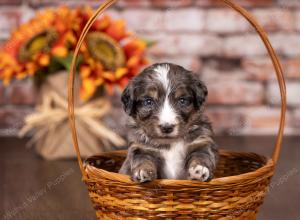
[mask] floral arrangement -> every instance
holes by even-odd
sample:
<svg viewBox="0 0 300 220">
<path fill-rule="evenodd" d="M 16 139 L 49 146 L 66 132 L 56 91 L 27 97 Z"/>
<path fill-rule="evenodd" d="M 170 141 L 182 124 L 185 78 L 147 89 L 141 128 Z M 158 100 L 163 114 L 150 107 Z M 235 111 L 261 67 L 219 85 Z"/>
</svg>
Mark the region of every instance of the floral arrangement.
<svg viewBox="0 0 300 220">
<path fill-rule="evenodd" d="M 75 47 L 80 34 L 89 18 L 92 16 L 93 12 L 90 8 L 83 8 L 71 9 L 67 7 L 61 7 L 57 9 L 48 9 L 39 13 L 31 20 L 27 23 L 21 26 L 12 34 L 10 39 L 4 44 L 0 50 L 0 78 L 6 86 L 12 79 L 22 79 L 26 77 L 33 77 L 37 82 L 41 82 L 47 76 L 61 70 L 67 70 L 69 69 Z M 134 38 L 132 34 L 126 30 L 124 19 L 114 20 L 110 16 L 106 15 L 99 19 L 95 22 L 80 51 L 80 55 L 78 63 L 78 72 L 80 73 L 81 85 L 80 96 L 82 100 L 89 100 L 94 94 L 98 88 L 104 88 L 110 92 L 114 86 L 122 87 L 127 84 L 128 80 L 139 72 L 140 68 L 147 63 L 145 52 L 149 43 L 141 39 Z"/>
</svg>

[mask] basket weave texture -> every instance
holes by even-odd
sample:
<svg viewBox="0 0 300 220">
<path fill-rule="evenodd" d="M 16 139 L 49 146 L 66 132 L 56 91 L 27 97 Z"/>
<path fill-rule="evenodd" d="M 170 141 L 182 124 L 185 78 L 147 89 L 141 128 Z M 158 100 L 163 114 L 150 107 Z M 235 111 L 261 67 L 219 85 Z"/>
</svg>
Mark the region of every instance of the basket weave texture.
<svg viewBox="0 0 300 220">
<path fill-rule="evenodd" d="M 103 13 L 107 8 L 116 2 L 116 0 L 108 0 L 99 7 L 94 16 L 88 22 L 82 33 L 75 51 L 69 79 L 69 116 L 74 146 L 76 151 L 79 165 L 83 176 L 83 180 L 86 184 L 98 218 L 104 220 L 108 219 L 125 220 L 160 219 L 180 219 L 227 220 L 254 220 L 266 194 L 280 154 L 285 121 L 286 103 L 286 88 L 281 65 L 271 44 L 265 32 L 251 15 L 244 9 L 231 0 L 220 0 L 242 15 L 256 30 L 266 47 L 274 66 L 281 94 L 281 115 L 278 134 L 272 158 L 268 159 L 262 156 L 252 153 L 225 151 L 220 151 L 220 159 L 214 179 L 207 183 L 189 180 L 158 180 L 145 184 L 138 184 L 131 181 L 129 177 L 117 173 L 126 156 L 126 151 L 110 152 L 88 158 L 83 164 L 78 144 L 74 112 L 74 83 L 76 64 L 79 50 L 88 31 L 98 15 Z"/>
<path fill-rule="evenodd" d="M 107 153 L 87 159 L 85 163 L 85 169 L 88 174 L 88 179 L 84 181 L 88 185 L 89 194 L 99 219 L 254 219 L 267 191 L 274 169 L 272 161 L 253 153 L 241 153 L 225 151 L 221 151 L 221 155 L 216 174 L 216 178 L 224 177 L 225 185 L 221 179 L 208 183 L 203 183 L 195 181 L 159 180 L 149 184 L 140 185 L 132 182 L 127 178 L 113 173 L 108 174 L 108 172 L 117 172 L 126 156 L 126 152 L 115 152 Z M 251 176 L 246 174 L 252 171 Z M 234 180 L 229 176 L 235 176 Z"/>
</svg>

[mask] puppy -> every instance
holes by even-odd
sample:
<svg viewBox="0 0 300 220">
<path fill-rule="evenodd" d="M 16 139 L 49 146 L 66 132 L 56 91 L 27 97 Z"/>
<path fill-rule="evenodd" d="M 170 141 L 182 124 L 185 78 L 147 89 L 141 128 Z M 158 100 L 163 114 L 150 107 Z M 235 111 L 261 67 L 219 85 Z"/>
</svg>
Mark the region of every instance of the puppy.
<svg viewBox="0 0 300 220">
<path fill-rule="evenodd" d="M 161 63 L 150 66 L 132 80 L 124 91 L 121 98 L 126 112 L 129 116 L 128 130 L 129 134 L 129 148 L 127 157 L 118 173 L 130 175 L 133 181 L 141 183 L 152 181 L 156 179 L 189 179 L 203 181 L 208 181 L 212 179 L 214 170 L 218 159 L 218 152 L 217 147 L 213 139 L 213 133 L 211 125 L 203 113 L 203 105 L 208 94 L 206 86 L 191 72 L 178 65 L 167 63 Z"/>
</svg>

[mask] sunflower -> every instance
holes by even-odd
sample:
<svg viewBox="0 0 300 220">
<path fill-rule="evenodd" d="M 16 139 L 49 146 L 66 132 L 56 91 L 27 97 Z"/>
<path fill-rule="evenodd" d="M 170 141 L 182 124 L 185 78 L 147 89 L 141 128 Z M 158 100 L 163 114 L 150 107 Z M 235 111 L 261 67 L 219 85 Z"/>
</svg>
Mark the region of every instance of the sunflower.
<svg viewBox="0 0 300 220">
<path fill-rule="evenodd" d="M 127 39 L 127 43 L 123 43 L 118 42 L 106 32 L 93 32 L 88 34 L 85 49 L 83 53 L 84 57 L 83 62 L 80 66 L 80 75 L 83 82 L 86 81 L 81 90 L 81 98 L 84 100 L 89 99 L 94 93 L 99 86 L 104 86 L 109 93 L 111 93 L 116 85 L 122 88 L 126 86 L 128 82 L 133 76 L 137 75 L 142 67 L 148 63 L 148 59 L 145 58 L 145 53 L 147 48 L 147 44 L 144 40 L 138 39 Z"/>
<path fill-rule="evenodd" d="M 27 23 L 22 25 L 12 34 L 10 39 L 4 44 L 0 52 L 0 78 L 6 85 L 14 78 L 21 79 L 27 76 L 32 76 L 39 70 L 44 69 L 49 66 L 53 56 L 64 57 L 75 47 L 77 40 L 71 25 L 70 26 L 66 20 L 72 21 L 75 15 L 76 14 L 66 7 L 61 7 L 56 10 L 49 9 L 39 13 Z"/>
</svg>

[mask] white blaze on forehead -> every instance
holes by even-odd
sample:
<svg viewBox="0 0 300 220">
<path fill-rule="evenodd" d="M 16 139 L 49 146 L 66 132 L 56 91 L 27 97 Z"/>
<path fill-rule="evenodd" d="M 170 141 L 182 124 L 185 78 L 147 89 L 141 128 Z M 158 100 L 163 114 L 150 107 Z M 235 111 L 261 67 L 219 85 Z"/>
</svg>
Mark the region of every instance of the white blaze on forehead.
<svg viewBox="0 0 300 220">
<path fill-rule="evenodd" d="M 161 111 L 159 115 L 159 118 L 160 124 L 176 124 L 177 116 L 175 111 L 171 105 L 168 98 L 170 91 L 170 86 L 171 88 L 169 77 L 168 79 L 168 74 L 170 70 L 170 66 L 167 64 L 162 64 L 158 66 L 153 70 L 156 72 L 156 77 L 162 84 L 165 90 L 165 98 L 162 108 L 161 106 Z"/>
<path fill-rule="evenodd" d="M 163 86 L 168 93 L 169 87 L 169 81 L 168 74 L 170 70 L 170 66 L 167 64 L 162 64 L 158 66 L 153 70 L 156 72 L 156 77 L 163 85 Z"/>
<path fill-rule="evenodd" d="M 165 99 L 159 115 L 159 118 L 160 124 L 173 124 L 173 125 L 177 123 L 177 115 L 175 111 L 171 105 L 169 101 L 169 97 L 168 99 L 167 95 Z"/>
</svg>

